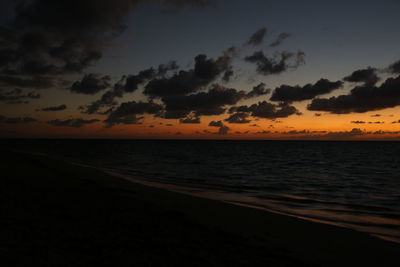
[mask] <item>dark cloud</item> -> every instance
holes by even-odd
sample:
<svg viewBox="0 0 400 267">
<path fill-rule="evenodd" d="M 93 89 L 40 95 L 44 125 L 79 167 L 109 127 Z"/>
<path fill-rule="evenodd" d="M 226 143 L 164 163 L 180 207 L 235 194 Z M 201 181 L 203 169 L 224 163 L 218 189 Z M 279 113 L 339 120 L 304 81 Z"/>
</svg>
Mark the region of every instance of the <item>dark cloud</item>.
<svg viewBox="0 0 400 267">
<path fill-rule="evenodd" d="M 370 124 L 384 124 L 384 121 L 373 121 L 375 122 L 370 121 L 370 122 L 367 123 Z"/>
<path fill-rule="evenodd" d="M 289 135 L 294 135 L 305 134 L 316 133 L 308 130 L 290 130 L 292 131 L 282 132 L 282 134 Z"/>
<path fill-rule="evenodd" d="M 255 133 L 257 134 L 269 134 L 273 132 L 266 130 L 262 130 L 264 131 L 259 131 Z"/>
<path fill-rule="evenodd" d="M 341 88 L 343 83 L 340 81 L 332 82 L 326 79 L 321 79 L 314 84 L 307 84 L 302 87 L 298 85 L 295 86 L 283 85 L 275 89 L 270 99 L 272 101 L 279 101 L 290 102 L 307 100 L 312 99 L 316 96 L 329 93 L 337 89 Z"/>
<path fill-rule="evenodd" d="M 400 131 L 387 131 L 380 130 L 370 133 L 374 135 L 378 135 L 393 134 L 400 134 Z"/>
<path fill-rule="evenodd" d="M 278 35 L 277 39 L 270 44 L 271 47 L 276 47 L 282 44 L 283 41 L 291 36 L 291 34 L 284 32 Z"/>
<path fill-rule="evenodd" d="M 357 120 L 358 121 L 351 121 L 351 123 L 356 124 L 365 124 L 366 122 L 365 121 L 361 121 Z"/>
<path fill-rule="evenodd" d="M 64 104 L 62 104 L 58 106 L 54 106 L 42 108 L 37 110 L 38 111 L 43 111 L 47 112 L 52 111 L 61 111 L 67 109 L 67 106 Z"/>
<path fill-rule="evenodd" d="M 225 80 L 228 80 L 232 72 L 231 63 L 233 54 L 235 50 L 234 48 L 230 48 L 221 56 L 215 60 L 206 56 L 206 55 L 201 54 L 195 57 L 195 65 L 193 69 L 187 70 L 182 70 L 170 77 L 159 78 L 151 80 L 145 87 L 144 94 L 154 98 L 171 96 L 184 95 L 198 91 L 215 80 L 222 75 Z"/>
<path fill-rule="evenodd" d="M 286 103 L 282 103 L 278 105 L 273 104 L 265 101 L 259 102 L 250 106 L 243 106 L 233 107 L 229 109 L 229 113 L 238 112 L 245 112 L 250 113 L 250 115 L 254 117 L 272 119 L 281 118 L 285 118 L 295 114 L 300 115 L 300 113 L 295 107 L 290 105 Z"/>
<path fill-rule="evenodd" d="M 132 115 L 128 115 L 124 117 L 107 118 L 109 119 L 104 120 L 105 124 L 106 124 L 105 126 L 106 128 L 110 128 L 114 125 L 119 124 L 131 125 L 129 124 L 142 124 L 143 116 Z"/>
<path fill-rule="evenodd" d="M 276 53 L 273 57 L 269 57 L 265 55 L 263 51 L 255 51 L 252 55 L 245 57 L 245 61 L 257 64 L 257 73 L 264 75 L 273 75 L 279 74 L 286 71 L 290 69 L 294 69 L 304 63 L 304 56 L 305 56 L 304 52 L 300 51 L 296 53 L 285 51 L 280 52 Z"/>
<path fill-rule="evenodd" d="M 200 122 L 200 117 L 186 117 L 188 118 L 180 119 L 180 123 L 187 124 L 199 124 Z"/>
<path fill-rule="evenodd" d="M 37 89 L 52 88 L 59 84 L 59 82 L 55 79 L 51 77 L 35 76 L 31 78 L 25 78 L 8 75 L 1 75 L 0 78 L 0 86 L 3 87 L 11 87 L 26 88 Z"/>
<path fill-rule="evenodd" d="M 221 120 L 217 121 L 211 121 L 208 125 L 208 126 L 215 127 L 219 127 L 223 126 L 223 124 Z"/>
<path fill-rule="evenodd" d="M 224 135 L 228 134 L 228 133 L 230 129 L 229 127 L 224 125 L 225 126 L 220 127 L 217 133 L 215 134 Z"/>
<path fill-rule="evenodd" d="M 195 116 L 208 115 L 219 115 L 225 113 L 225 105 L 233 105 L 245 97 L 245 91 L 238 91 L 232 88 L 226 88 L 215 83 L 212 88 L 207 92 L 201 92 L 196 94 L 164 97 L 162 100 L 165 104 L 165 112 L 163 115 L 164 118 L 183 118 L 193 112 Z"/>
<path fill-rule="evenodd" d="M 324 135 L 324 137 L 337 138 L 342 138 L 358 136 L 364 135 L 367 133 L 358 128 L 354 128 L 350 131 L 346 131 L 332 132 L 328 132 L 328 133 Z"/>
<path fill-rule="evenodd" d="M 400 60 L 397 61 L 389 66 L 389 72 L 395 74 L 400 74 Z"/>
<path fill-rule="evenodd" d="M 122 78 L 125 79 L 125 83 L 123 86 L 123 91 L 128 93 L 136 91 L 140 85 L 144 84 L 145 82 L 157 77 L 163 77 L 170 71 L 176 70 L 180 68 L 179 67 L 175 61 L 171 61 L 170 63 L 166 64 L 160 64 L 157 69 L 157 70 L 153 68 L 149 68 L 141 71 L 138 74 L 134 75 L 129 75 L 125 77 Z"/>
<path fill-rule="evenodd" d="M 379 80 L 379 76 L 378 78 L 376 71 L 378 71 L 374 68 L 368 67 L 367 69 L 363 69 L 354 71 L 352 74 L 343 78 L 344 81 L 353 82 L 362 82 L 366 84 L 364 85 L 375 85 Z"/>
<path fill-rule="evenodd" d="M 73 83 L 69 90 L 76 93 L 84 94 L 88 94 L 90 95 L 95 94 L 103 90 L 107 89 L 110 85 L 111 78 L 108 75 L 104 76 L 97 74 L 85 74 L 81 81 L 77 81 Z"/>
<path fill-rule="evenodd" d="M 7 117 L 0 115 L 0 123 L 9 124 L 22 124 L 26 123 L 37 122 L 37 120 L 31 117 Z"/>
<path fill-rule="evenodd" d="M 318 98 L 313 100 L 311 104 L 308 105 L 308 110 L 321 111 L 327 111 L 331 113 L 341 114 L 352 113 L 360 113 L 394 107 L 400 105 L 400 76 L 395 78 L 389 78 L 380 86 L 365 85 L 356 87 L 352 89 L 349 95 L 342 95 L 325 99 Z"/>
<path fill-rule="evenodd" d="M 206 130 L 205 132 L 208 133 L 223 135 L 225 135 L 229 132 L 230 128 L 222 123 L 222 121 L 211 121 L 209 124 L 209 126 L 213 127 L 217 127 L 219 128 L 217 132 L 210 132 Z"/>
<path fill-rule="evenodd" d="M 38 75 L 58 75 L 72 73 L 79 73 L 99 60 L 102 56 L 103 50 L 109 46 L 111 41 L 126 29 L 125 17 L 139 6 L 157 3 L 164 5 L 177 7 L 184 6 L 203 7 L 214 5 L 216 1 L 198 0 L 155 0 L 151 1 L 145 0 L 118 0 L 114 1 L 104 0 L 81 0 L 72 4 L 70 0 L 31 0 L 29 1 L 15 1 L 13 18 L 7 25 L 0 28 L 0 73 L 17 77 L 23 75 L 34 77 Z"/>
<path fill-rule="evenodd" d="M 314 116 L 319 117 L 323 115 L 320 113 L 315 113 Z"/>
<path fill-rule="evenodd" d="M 269 94 L 271 91 L 271 89 L 267 89 L 265 84 L 263 83 L 261 83 L 256 86 L 254 86 L 252 90 L 248 93 L 247 92 L 246 98 L 250 98 L 257 97 L 263 95 Z"/>
<path fill-rule="evenodd" d="M 152 102 L 138 102 L 132 101 L 130 102 L 126 102 L 121 104 L 117 109 L 110 113 L 108 117 L 104 122 L 106 123 L 106 127 L 111 127 L 116 124 L 138 124 L 143 117 L 139 117 L 136 115 L 151 114 L 156 114 L 160 112 L 163 108 L 162 106 L 156 103 Z"/>
<path fill-rule="evenodd" d="M 46 122 L 54 126 L 60 126 L 69 127 L 80 128 L 88 124 L 92 124 L 93 123 L 101 121 L 97 119 L 91 119 L 87 120 L 82 118 L 70 118 L 72 119 L 61 120 L 57 119 Z"/>
<path fill-rule="evenodd" d="M 252 121 L 248 119 L 249 115 L 248 113 L 240 112 L 239 112 L 231 114 L 227 119 L 224 120 L 230 123 L 237 124 L 243 124 L 251 122 Z"/>
<path fill-rule="evenodd" d="M 371 117 L 381 117 L 381 114 L 373 114 L 375 115 L 371 115 Z"/>
<path fill-rule="evenodd" d="M 260 29 L 259 30 L 252 34 L 247 42 L 248 45 L 258 45 L 262 43 L 264 39 L 267 34 L 267 29 L 268 28 L 264 27 Z"/>
<path fill-rule="evenodd" d="M 170 63 L 166 64 L 162 64 L 158 66 L 157 71 L 152 67 L 141 71 L 137 74 L 132 75 L 124 76 L 116 83 L 114 84 L 113 88 L 103 94 L 101 98 L 87 105 L 79 107 L 82 113 L 89 114 L 109 114 L 117 104 L 116 98 L 122 98 L 125 93 L 130 93 L 136 91 L 140 85 L 144 84 L 147 81 L 156 77 L 162 77 L 170 71 L 176 70 L 178 66 L 175 61 L 171 61 Z"/>
<path fill-rule="evenodd" d="M 9 104 L 11 104 L 28 103 L 27 99 L 37 99 L 41 97 L 41 95 L 37 93 L 32 91 L 33 92 L 24 93 L 22 89 L 16 88 L 16 89 L 4 92 L 0 92 L 0 102 L 5 102 Z"/>
<path fill-rule="evenodd" d="M 393 121 L 392 124 L 399 123 L 400 123 L 400 120 L 396 120 L 398 121 Z"/>
</svg>

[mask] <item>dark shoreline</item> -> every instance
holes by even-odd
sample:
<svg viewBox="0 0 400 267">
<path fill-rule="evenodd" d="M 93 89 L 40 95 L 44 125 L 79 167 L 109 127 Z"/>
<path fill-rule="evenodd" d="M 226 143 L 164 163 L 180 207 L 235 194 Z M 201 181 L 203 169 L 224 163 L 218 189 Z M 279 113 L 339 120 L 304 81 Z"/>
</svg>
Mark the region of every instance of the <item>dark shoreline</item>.
<svg viewBox="0 0 400 267">
<path fill-rule="evenodd" d="M 17 262 L 17 266 L 84 266 L 113 264 L 117 266 L 146 265 L 164 266 L 179 265 L 206 266 L 228 266 L 233 264 L 237 266 L 292 266 L 311 265 L 334 266 L 343 265 L 396 266 L 400 245 L 382 240 L 351 230 L 306 221 L 253 209 L 235 206 L 217 201 L 190 196 L 137 184 L 113 177 L 96 170 L 78 166 L 45 157 L 9 152 L 2 152 L 2 222 L 1 250 L 3 265 L 8 265 L 8 260 Z"/>
</svg>

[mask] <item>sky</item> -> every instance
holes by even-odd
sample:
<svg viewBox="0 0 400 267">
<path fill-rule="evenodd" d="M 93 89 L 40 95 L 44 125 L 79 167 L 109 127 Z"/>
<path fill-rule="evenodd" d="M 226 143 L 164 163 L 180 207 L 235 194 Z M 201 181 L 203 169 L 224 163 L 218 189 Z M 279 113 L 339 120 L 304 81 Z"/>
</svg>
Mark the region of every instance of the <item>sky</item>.
<svg viewBox="0 0 400 267">
<path fill-rule="evenodd" d="M 87 0 L 75 1 L 29 0 L 25 1 L 5 0 L 0 5 L 0 137 L 65 138 L 147 138 L 186 139 L 314 139 L 399 140 L 400 136 L 400 20 L 398 13 L 400 2 L 394 0 L 374 1 L 284 1 L 194 0 Z"/>
</svg>

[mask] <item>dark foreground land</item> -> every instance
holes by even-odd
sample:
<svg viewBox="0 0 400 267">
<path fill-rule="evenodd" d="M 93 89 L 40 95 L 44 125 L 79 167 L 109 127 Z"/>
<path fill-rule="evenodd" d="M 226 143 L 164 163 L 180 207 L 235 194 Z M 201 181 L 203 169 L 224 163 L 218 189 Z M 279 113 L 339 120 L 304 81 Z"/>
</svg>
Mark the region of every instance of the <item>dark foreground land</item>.
<svg viewBox="0 0 400 267">
<path fill-rule="evenodd" d="M 137 184 L 113 177 L 96 170 L 78 166 L 39 156 L 3 151 L 0 163 L 1 172 L 0 187 L 0 266 L 7 266 L 282 266 L 399 266 L 400 245 L 381 240 L 350 230 L 319 224 L 248 208 L 235 206 L 217 201 L 203 199 Z"/>
</svg>

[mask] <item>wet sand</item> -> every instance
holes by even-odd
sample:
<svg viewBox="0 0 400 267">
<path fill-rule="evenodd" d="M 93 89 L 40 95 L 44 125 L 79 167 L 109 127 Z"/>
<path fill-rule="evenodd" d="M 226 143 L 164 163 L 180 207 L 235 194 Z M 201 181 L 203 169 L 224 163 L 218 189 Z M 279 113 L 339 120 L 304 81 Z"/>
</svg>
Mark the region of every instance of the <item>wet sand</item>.
<svg viewBox="0 0 400 267">
<path fill-rule="evenodd" d="M 46 157 L 3 151 L 0 164 L 1 169 L 0 262 L 4 266 L 216 266 L 397 266 L 400 245 L 372 237 L 366 234 L 347 229 L 302 220 L 295 218 L 174 192 L 130 182 L 93 169 L 79 166 Z"/>
</svg>

